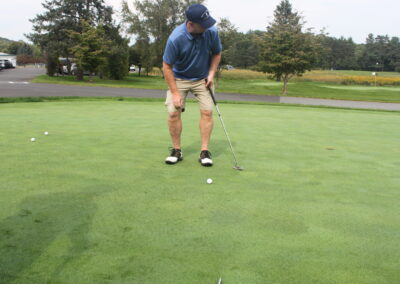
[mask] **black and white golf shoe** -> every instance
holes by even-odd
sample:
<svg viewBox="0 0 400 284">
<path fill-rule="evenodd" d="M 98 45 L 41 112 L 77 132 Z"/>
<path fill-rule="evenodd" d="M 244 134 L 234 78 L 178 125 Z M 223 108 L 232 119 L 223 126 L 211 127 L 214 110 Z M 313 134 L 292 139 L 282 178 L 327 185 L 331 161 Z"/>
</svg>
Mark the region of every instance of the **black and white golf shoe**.
<svg viewBox="0 0 400 284">
<path fill-rule="evenodd" d="M 211 153 L 207 150 L 203 150 L 202 152 L 201 150 L 199 161 L 200 162 L 202 166 L 209 167 L 211 167 L 213 164 L 213 162 L 211 158 Z"/>
<path fill-rule="evenodd" d="M 181 149 L 176 149 L 172 148 L 171 151 L 170 155 L 166 158 L 165 163 L 168 164 L 172 165 L 178 163 L 178 162 L 183 160 L 183 155 Z"/>
</svg>

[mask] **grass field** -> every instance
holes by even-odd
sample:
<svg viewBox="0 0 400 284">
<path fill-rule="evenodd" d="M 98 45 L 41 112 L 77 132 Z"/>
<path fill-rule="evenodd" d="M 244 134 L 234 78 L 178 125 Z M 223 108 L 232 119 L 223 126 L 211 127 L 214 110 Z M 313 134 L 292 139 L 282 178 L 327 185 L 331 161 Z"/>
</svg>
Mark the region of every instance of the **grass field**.
<svg viewBox="0 0 400 284">
<path fill-rule="evenodd" d="M 372 75 L 372 71 L 365 71 L 345 70 L 332 70 L 334 71 L 328 70 L 314 70 L 309 72 L 308 72 L 304 75 L 309 76 L 313 76 L 313 75 L 318 76 L 329 75 L 342 76 L 370 76 Z M 377 72 L 378 76 L 385 77 L 400 78 L 400 73 L 398 72 L 388 72 L 374 71 Z"/>
<path fill-rule="evenodd" d="M 217 119 L 211 148 L 216 166 L 204 169 L 196 162 L 199 151 L 198 116 L 197 105 L 190 103 L 184 116 L 183 148 L 185 160 L 176 166 L 168 166 L 163 163 L 169 144 L 165 109 L 161 102 L 80 101 L 0 104 L 0 283 L 216 283 L 219 276 L 226 283 L 398 283 L 400 276 L 399 168 L 400 114 L 395 112 L 366 111 L 269 105 L 221 104 L 223 115 L 244 171 L 238 172 L 231 169 L 232 159 L 222 130 Z M 213 178 L 214 184 L 206 185 L 206 178 Z M 30 142 L 30 137 L 37 137 L 37 142 Z"/>
<path fill-rule="evenodd" d="M 316 98 L 350 100 L 400 103 L 400 86 L 385 86 L 381 87 L 365 86 L 347 86 L 333 82 L 310 81 L 309 76 L 303 80 L 295 80 L 289 83 L 289 96 Z M 159 76 L 140 77 L 135 74 L 130 74 L 127 78 L 121 81 L 107 80 L 101 80 L 98 78 L 93 78 L 93 82 L 89 82 L 87 77 L 84 82 L 76 81 L 74 77 L 70 76 L 56 77 L 50 77 L 46 75 L 39 76 L 32 81 L 36 83 L 45 83 L 74 85 L 99 86 L 121 88 L 133 88 L 156 89 L 166 90 L 167 86 L 163 78 Z M 217 92 L 265 95 L 281 95 L 282 83 L 257 77 L 259 73 L 250 71 L 240 73 L 244 76 L 242 80 L 234 77 L 221 78 L 218 85 Z M 253 77 L 254 73 L 258 74 L 257 76 Z M 319 72 L 314 76 L 320 76 Z"/>
</svg>

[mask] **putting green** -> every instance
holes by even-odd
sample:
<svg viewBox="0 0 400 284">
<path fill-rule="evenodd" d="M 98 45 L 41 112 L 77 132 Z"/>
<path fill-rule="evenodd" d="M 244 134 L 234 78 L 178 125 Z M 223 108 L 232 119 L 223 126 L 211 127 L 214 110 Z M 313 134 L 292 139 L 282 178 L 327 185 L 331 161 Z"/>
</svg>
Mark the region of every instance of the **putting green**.
<svg viewBox="0 0 400 284">
<path fill-rule="evenodd" d="M 161 102 L 63 101 L 47 103 L 0 104 L 0 283 L 215 283 L 220 276 L 225 283 L 396 283 L 400 278 L 400 221 L 399 217 L 400 179 L 400 117 L 400 113 L 282 106 L 221 104 L 221 110 L 241 164 L 246 170 L 242 172 L 231 170 L 232 158 L 217 116 L 211 148 L 215 164 L 213 168 L 202 168 L 197 161 L 199 151 L 198 106 L 190 102 L 184 115 L 183 149 L 185 160 L 178 165 L 168 166 L 163 163 L 169 144 L 165 109 Z M 206 178 L 212 178 L 214 183 L 208 186 Z M 30 142 L 30 137 L 36 137 L 36 142 Z"/>
</svg>

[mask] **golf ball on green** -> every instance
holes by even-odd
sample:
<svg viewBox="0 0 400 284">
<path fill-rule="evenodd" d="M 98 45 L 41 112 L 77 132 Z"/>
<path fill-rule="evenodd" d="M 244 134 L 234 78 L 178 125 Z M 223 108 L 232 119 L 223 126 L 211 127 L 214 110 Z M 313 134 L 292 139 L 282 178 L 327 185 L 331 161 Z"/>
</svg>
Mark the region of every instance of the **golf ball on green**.
<svg viewBox="0 0 400 284">
<path fill-rule="evenodd" d="M 50 134 L 46 131 L 45 133 L 44 131 L 44 135 L 46 135 L 46 136 Z"/>
<path fill-rule="evenodd" d="M 207 181 L 208 184 L 212 184 L 213 182 L 214 181 L 210 178 L 208 178 Z"/>
<path fill-rule="evenodd" d="M 37 140 L 35 138 L 31 138 L 31 142 L 35 142 Z"/>
</svg>

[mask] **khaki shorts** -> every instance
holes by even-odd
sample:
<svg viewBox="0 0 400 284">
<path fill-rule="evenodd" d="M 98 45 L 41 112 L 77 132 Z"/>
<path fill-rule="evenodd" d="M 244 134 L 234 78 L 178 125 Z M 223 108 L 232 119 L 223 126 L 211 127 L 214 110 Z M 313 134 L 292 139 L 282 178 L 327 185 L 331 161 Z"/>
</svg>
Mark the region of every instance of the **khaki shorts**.
<svg viewBox="0 0 400 284">
<path fill-rule="evenodd" d="M 193 93 L 197 101 L 199 102 L 200 110 L 213 110 L 213 101 L 210 93 L 206 87 L 205 79 L 193 81 L 191 80 L 186 80 L 175 78 L 177 87 L 183 99 L 183 109 L 185 108 L 186 98 L 189 92 Z M 170 90 L 168 90 L 167 93 L 165 104 L 167 107 L 168 112 L 174 112 L 178 111 L 173 104 L 172 98 L 172 94 Z"/>
</svg>

